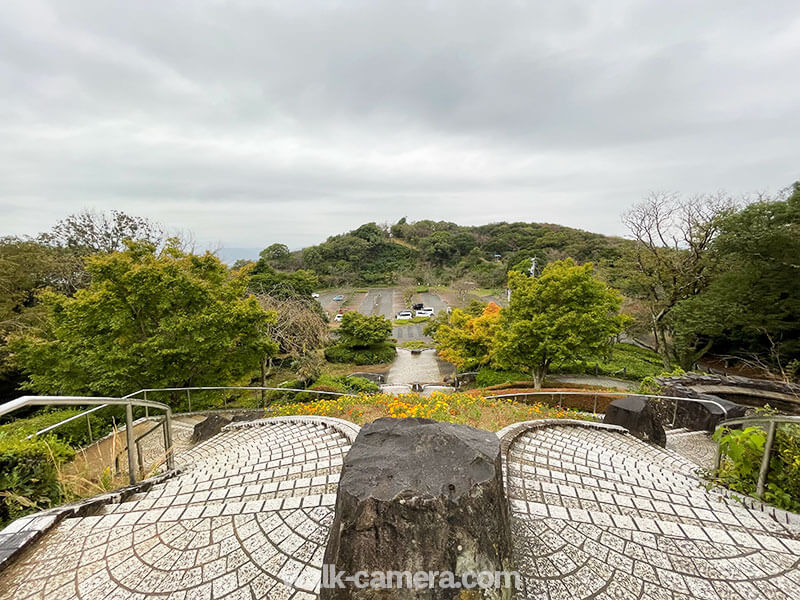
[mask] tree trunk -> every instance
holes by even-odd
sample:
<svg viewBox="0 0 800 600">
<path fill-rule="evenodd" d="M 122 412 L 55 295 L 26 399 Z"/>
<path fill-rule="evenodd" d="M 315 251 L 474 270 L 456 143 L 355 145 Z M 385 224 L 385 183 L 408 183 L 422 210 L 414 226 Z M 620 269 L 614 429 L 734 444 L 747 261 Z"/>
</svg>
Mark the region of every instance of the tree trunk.
<svg viewBox="0 0 800 600">
<path fill-rule="evenodd" d="M 272 367 L 272 358 L 265 356 L 261 363 L 261 387 L 266 387 L 267 379 L 271 371 Z M 266 407 L 266 394 L 267 390 L 261 389 L 261 401 L 262 407 Z"/>
<path fill-rule="evenodd" d="M 546 373 L 546 367 L 542 366 L 536 366 L 532 371 L 532 375 L 534 382 L 534 388 L 537 390 L 541 390 L 544 381 L 544 377 Z"/>
</svg>

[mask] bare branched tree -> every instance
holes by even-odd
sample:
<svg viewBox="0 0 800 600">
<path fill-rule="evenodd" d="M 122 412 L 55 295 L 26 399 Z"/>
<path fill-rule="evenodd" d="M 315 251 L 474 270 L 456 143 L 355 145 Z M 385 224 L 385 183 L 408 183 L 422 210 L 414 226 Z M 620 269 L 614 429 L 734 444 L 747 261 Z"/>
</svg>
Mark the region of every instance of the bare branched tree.
<svg viewBox="0 0 800 600">
<path fill-rule="evenodd" d="M 697 294 L 708 285 L 713 272 L 714 258 L 708 251 L 717 231 L 718 219 L 732 210 L 737 204 L 723 193 L 682 199 L 675 193 L 651 193 L 644 201 L 636 205 L 622 217 L 635 242 L 632 253 L 632 263 L 637 274 L 632 291 L 646 303 L 656 350 L 662 357 L 666 369 L 674 357 L 670 342 L 669 314 L 680 301 Z"/>
<path fill-rule="evenodd" d="M 310 298 L 293 296 L 288 297 L 262 293 L 255 295 L 263 309 L 276 312 L 276 321 L 268 327 L 267 335 L 279 344 L 281 353 L 288 354 L 294 362 L 307 355 L 314 354 L 327 343 L 329 335 L 329 326 L 314 305 L 316 301 Z M 273 357 L 265 355 L 261 366 L 262 386 L 266 386 L 266 380 L 271 374 L 273 366 Z"/>
</svg>

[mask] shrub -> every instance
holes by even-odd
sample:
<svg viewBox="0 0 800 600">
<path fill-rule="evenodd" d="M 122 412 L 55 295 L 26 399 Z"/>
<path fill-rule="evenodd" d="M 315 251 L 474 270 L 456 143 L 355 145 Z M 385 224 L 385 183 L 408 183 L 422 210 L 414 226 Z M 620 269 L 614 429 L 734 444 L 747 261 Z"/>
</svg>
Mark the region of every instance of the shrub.
<svg viewBox="0 0 800 600">
<path fill-rule="evenodd" d="M 343 379 L 348 391 L 354 393 L 373 393 L 378 391 L 379 387 L 376 383 L 366 378 L 355 376 L 345 376 Z"/>
<path fill-rule="evenodd" d="M 110 430 L 111 415 L 102 416 L 97 413 L 108 412 L 105 408 L 84 417 L 64 424 L 48 433 L 48 437 L 53 437 L 74 447 L 83 447 L 102 436 Z M 6 434 L 12 437 L 24 437 L 71 417 L 81 413 L 84 409 L 73 409 L 43 412 L 30 417 L 14 420 L 0 426 L 0 435 Z M 92 438 L 90 439 L 87 422 L 87 416 L 92 428 Z"/>
<path fill-rule="evenodd" d="M 755 495 L 759 470 L 766 440 L 766 433 L 763 428 L 754 426 L 739 430 L 721 429 L 715 433 L 714 438 L 720 445 L 724 458 L 716 477 L 718 482 L 735 491 L 751 496 Z M 792 425 L 783 425 L 778 427 L 773 444 L 769 467 L 766 480 L 764 500 L 782 509 L 793 511 L 800 511 L 800 426 Z"/>
<path fill-rule="evenodd" d="M 26 514 L 40 510 L 59 503 L 63 497 L 59 483 L 58 464 L 72 458 L 74 451 L 54 438 L 33 440 L 28 440 L 3 433 L 0 437 L 0 526 Z"/>
<path fill-rule="evenodd" d="M 530 379 L 530 374 L 526 374 L 518 371 L 507 371 L 497 370 L 485 367 L 478 372 L 475 379 L 477 387 L 489 387 L 506 383 L 521 381 L 526 381 Z"/>
<path fill-rule="evenodd" d="M 395 345 L 389 341 L 383 343 L 361 348 L 353 348 L 342 344 L 338 344 L 328 347 L 325 351 L 325 356 L 328 361 L 338 363 L 353 363 L 359 365 L 378 364 L 390 362 L 394 359 L 396 352 Z"/>
</svg>

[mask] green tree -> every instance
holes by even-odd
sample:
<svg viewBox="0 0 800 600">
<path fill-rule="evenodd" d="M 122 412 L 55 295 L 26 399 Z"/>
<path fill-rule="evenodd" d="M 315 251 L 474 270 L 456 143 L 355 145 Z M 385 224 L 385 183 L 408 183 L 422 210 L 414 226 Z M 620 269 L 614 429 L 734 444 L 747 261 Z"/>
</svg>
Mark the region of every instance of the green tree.
<svg viewBox="0 0 800 600">
<path fill-rule="evenodd" d="M 669 369 L 672 361 L 679 359 L 671 340 L 673 334 L 671 313 L 678 303 L 697 295 L 707 287 L 716 272 L 715 255 L 709 251 L 713 240 L 717 234 L 720 219 L 732 212 L 734 202 L 723 196 L 707 196 L 684 200 L 673 194 L 654 193 L 625 214 L 623 220 L 634 238 L 634 244 L 625 258 L 631 276 L 626 287 L 626 293 L 643 301 L 646 306 L 648 326 L 653 335 L 654 349 L 662 358 L 665 369 Z"/>
<path fill-rule="evenodd" d="M 319 285 L 319 281 L 313 270 L 299 269 L 293 272 L 282 272 L 276 270 L 261 258 L 250 271 L 249 289 L 254 293 L 261 295 L 267 295 L 283 299 L 297 297 L 310 298 L 311 294 Z"/>
<path fill-rule="evenodd" d="M 48 291 L 41 295 L 44 317 L 36 330 L 13 336 L 10 341 L 13 357 L 28 376 L 27 388 L 41 393 L 119 395 L 144 387 L 170 387 L 232 383 L 256 370 L 263 356 L 278 349 L 265 333 L 274 316 L 261 308 L 255 298 L 246 296 L 246 276 L 232 276 L 219 259 L 208 253 L 202 256 L 184 253 L 171 243 L 158 253 L 153 243 L 129 242 L 125 251 L 93 256 L 86 261 L 92 284 L 71 297 Z"/>
<path fill-rule="evenodd" d="M 539 277 L 529 277 L 517 272 L 510 272 L 508 284 L 511 290 L 511 304 L 500 312 L 500 324 L 494 344 L 494 359 L 500 366 L 531 372 L 536 388 L 540 389 L 551 363 L 577 361 L 607 349 L 614 336 L 621 332 L 627 318 L 619 313 L 622 298 L 619 293 L 594 277 L 592 263 L 577 266 L 570 258 L 549 264 Z"/>
<path fill-rule="evenodd" d="M 281 265 L 286 263 L 290 256 L 289 248 L 284 244 L 278 243 L 274 243 L 260 252 L 259 257 L 266 262 Z"/>
<path fill-rule="evenodd" d="M 719 233 L 712 243 L 711 249 L 719 266 L 717 274 L 702 293 L 679 304 L 675 309 L 672 325 L 675 331 L 676 342 L 689 360 L 696 359 L 697 351 L 713 345 L 715 350 L 758 361 L 782 369 L 789 362 L 800 359 L 800 182 L 794 184 L 791 194 L 784 200 L 762 200 L 718 220 Z"/>
<path fill-rule="evenodd" d="M 500 320 L 500 307 L 494 303 L 488 303 L 478 315 L 471 314 L 467 311 L 456 308 L 450 314 L 448 319 L 438 325 L 433 333 L 439 355 L 444 359 L 454 364 L 461 370 L 476 368 L 488 364 L 492 356 L 492 349 Z"/>
<path fill-rule="evenodd" d="M 392 326 L 390 321 L 381 315 L 366 316 L 355 311 L 351 311 L 344 314 L 338 331 L 340 344 L 353 348 L 363 348 L 383 343 L 390 338 L 392 331 Z"/>
</svg>

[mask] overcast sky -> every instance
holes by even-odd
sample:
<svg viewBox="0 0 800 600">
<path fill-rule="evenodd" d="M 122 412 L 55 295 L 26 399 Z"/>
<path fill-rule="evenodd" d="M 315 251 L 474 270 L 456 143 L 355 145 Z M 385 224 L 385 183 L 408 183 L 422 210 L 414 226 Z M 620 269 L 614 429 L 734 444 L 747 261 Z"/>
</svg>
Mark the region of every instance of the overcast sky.
<svg viewBox="0 0 800 600">
<path fill-rule="evenodd" d="M 172 229 L 190 229 L 201 243 L 231 247 L 262 247 L 277 241 L 299 248 L 368 221 L 433 218 L 473 225 L 503 220 L 553 222 L 605 233 L 623 234 L 619 213 L 653 189 L 693 194 L 724 189 L 734 194 L 763 190 L 775 192 L 800 177 L 800 8 L 798 0 L 740 1 L 464 1 L 445 2 L 367 1 L 119 1 L 23 0 L 3 3 L 0 21 L 0 234 L 33 234 L 82 209 L 118 209 L 151 218 Z"/>
</svg>

